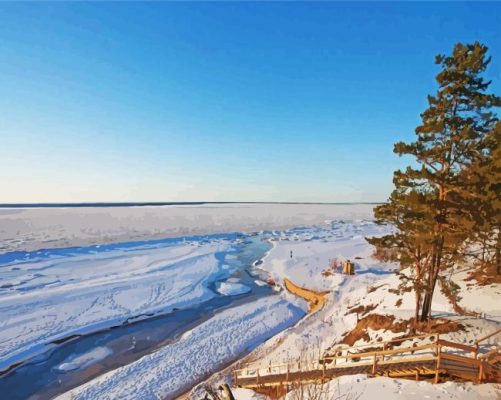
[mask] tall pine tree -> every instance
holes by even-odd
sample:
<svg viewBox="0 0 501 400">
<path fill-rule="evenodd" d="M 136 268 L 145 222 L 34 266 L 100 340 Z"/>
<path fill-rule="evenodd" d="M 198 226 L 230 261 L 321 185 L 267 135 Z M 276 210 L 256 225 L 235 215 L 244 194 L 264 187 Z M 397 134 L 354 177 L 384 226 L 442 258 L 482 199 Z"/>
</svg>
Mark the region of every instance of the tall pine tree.
<svg viewBox="0 0 501 400">
<path fill-rule="evenodd" d="M 429 107 L 421 114 L 422 124 L 415 129 L 416 141 L 407 144 L 400 142 L 395 145 L 394 152 L 402 156 L 411 156 L 414 164 L 403 171 L 396 171 L 394 177 L 395 188 L 388 203 L 374 208 L 378 222 L 396 225 L 398 232 L 380 239 L 369 239 L 379 252 L 396 247 L 401 266 L 411 268 L 412 286 L 416 293 L 416 320 L 419 313 L 420 302 L 422 308 L 420 318 L 423 322 L 431 317 L 431 305 L 437 282 L 443 271 L 462 261 L 464 257 L 462 250 L 467 239 L 471 237 L 471 221 L 476 217 L 473 205 L 468 171 L 489 153 L 487 135 L 496 127 L 497 115 L 491 110 L 501 104 L 500 98 L 486 92 L 491 82 L 486 82 L 482 76 L 491 59 L 486 56 L 487 47 L 477 42 L 473 44 L 456 44 L 451 56 L 438 55 L 435 62 L 443 68 L 436 78 L 439 87 L 435 96 L 428 96 Z M 421 292 L 425 295 L 421 303 Z M 479 174 L 485 173 L 478 167 Z"/>
</svg>

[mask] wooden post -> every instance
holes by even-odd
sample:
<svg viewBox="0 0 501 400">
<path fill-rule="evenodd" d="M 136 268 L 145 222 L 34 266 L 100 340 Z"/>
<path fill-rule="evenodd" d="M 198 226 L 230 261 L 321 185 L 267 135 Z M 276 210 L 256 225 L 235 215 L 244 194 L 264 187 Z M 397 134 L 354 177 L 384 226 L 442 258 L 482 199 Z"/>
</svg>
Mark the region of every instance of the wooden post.
<svg viewBox="0 0 501 400">
<path fill-rule="evenodd" d="M 288 388 L 289 380 L 289 361 L 287 364 L 286 380 L 287 384 L 287 388 Z"/>
<path fill-rule="evenodd" d="M 441 355 L 441 346 L 442 345 L 438 344 L 438 338 L 437 340 L 437 359 L 435 375 L 434 383 L 437 384 L 439 380 L 439 374 Z"/>
<path fill-rule="evenodd" d="M 415 377 L 416 375 L 416 381 L 419 381 L 419 376 L 420 378 L 419 371 L 416 371 Z"/>
<path fill-rule="evenodd" d="M 483 370 L 484 364 L 482 361 L 479 368 L 478 382 L 476 383 L 482 383 L 483 377 Z"/>
<path fill-rule="evenodd" d="M 326 363 L 324 358 L 323 366 L 322 381 L 323 384 L 325 382 L 326 368 Z"/>
<path fill-rule="evenodd" d="M 259 377 L 260 379 L 259 373 L 259 369 L 256 369 L 257 377 L 257 384 L 259 384 Z"/>
<path fill-rule="evenodd" d="M 375 376 L 376 374 L 377 359 L 377 355 L 375 354 L 374 353 L 374 358 L 372 371 L 372 375 Z"/>
</svg>

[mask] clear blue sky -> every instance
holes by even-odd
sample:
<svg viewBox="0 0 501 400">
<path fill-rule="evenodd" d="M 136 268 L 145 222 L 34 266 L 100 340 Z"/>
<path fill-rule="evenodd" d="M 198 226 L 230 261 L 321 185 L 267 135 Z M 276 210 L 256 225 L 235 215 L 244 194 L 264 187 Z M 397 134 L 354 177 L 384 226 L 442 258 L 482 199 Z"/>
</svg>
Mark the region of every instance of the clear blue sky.
<svg viewBox="0 0 501 400">
<path fill-rule="evenodd" d="M 385 201 L 391 189 L 392 171 L 406 163 L 391 152 L 395 140 L 411 140 L 426 102 L 426 94 L 436 91 L 434 55 L 450 52 L 454 43 L 478 40 L 488 45 L 493 59 L 488 75 L 494 82 L 491 88 L 500 95 L 501 7 L 499 3 L 222 3 L 104 3 L 0 4 L 0 202 L 161 201 Z"/>
</svg>

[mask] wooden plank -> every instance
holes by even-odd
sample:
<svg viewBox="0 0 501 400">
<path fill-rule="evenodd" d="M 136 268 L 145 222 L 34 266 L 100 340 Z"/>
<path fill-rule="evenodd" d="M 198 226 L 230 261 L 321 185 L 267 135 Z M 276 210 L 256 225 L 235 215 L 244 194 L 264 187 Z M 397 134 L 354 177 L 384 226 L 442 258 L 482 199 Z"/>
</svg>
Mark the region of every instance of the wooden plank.
<svg viewBox="0 0 501 400">
<path fill-rule="evenodd" d="M 443 359 L 448 360 L 458 361 L 462 363 L 471 365 L 475 366 L 479 366 L 481 365 L 481 361 L 471 358 L 455 355 L 450 354 L 446 353 L 442 353 L 441 356 Z"/>
<path fill-rule="evenodd" d="M 441 339 L 437 342 L 440 344 L 444 347 L 450 347 L 460 349 L 469 352 L 474 352 L 476 351 L 476 347 L 466 345 L 448 341 L 446 340 Z"/>
<path fill-rule="evenodd" d="M 459 368 L 464 369 L 477 370 L 481 366 L 479 365 L 475 365 L 460 363 L 459 361 L 451 360 L 447 360 L 443 359 L 442 361 L 442 365 L 446 366 L 449 368 Z"/>
<path fill-rule="evenodd" d="M 446 370 L 447 373 L 451 375 L 464 374 L 475 376 L 478 376 L 479 370 L 480 369 L 469 369 L 455 368 L 451 368 L 447 366 L 444 366 L 443 369 Z"/>
<path fill-rule="evenodd" d="M 403 359 L 397 359 L 380 361 L 378 364 L 380 365 L 397 364 L 403 364 L 417 362 L 431 361 L 435 361 L 437 357 L 433 356 L 429 355 L 430 356 L 414 356 Z"/>
</svg>

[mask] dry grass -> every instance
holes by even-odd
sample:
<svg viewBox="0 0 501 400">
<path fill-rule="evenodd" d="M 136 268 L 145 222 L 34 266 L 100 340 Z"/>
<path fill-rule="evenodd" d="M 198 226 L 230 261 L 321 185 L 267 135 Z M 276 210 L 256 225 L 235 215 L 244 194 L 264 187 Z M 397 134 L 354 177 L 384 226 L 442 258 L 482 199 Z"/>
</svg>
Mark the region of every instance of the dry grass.
<svg viewBox="0 0 501 400">
<path fill-rule="evenodd" d="M 472 271 L 469 275 L 465 280 L 468 281 L 477 281 L 472 283 L 472 285 L 479 284 L 477 285 L 484 286 L 494 284 L 501 284 L 501 274 L 496 274 L 496 268 L 494 264 L 490 264 L 483 268 L 478 268 Z"/>
<path fill-rule="evenodd" d="M 361 305 L 357 307 L 353 307 L 348 310 L 345 315 L 354 314 L 362 315 L 362 316 L 367 314 L 374 310 L 378 306 L 374 304 L 370 304 L 368 305 L 364 305 L 366 306 Z"/>
<path fill-rule="evenodd" d="M 355 328 L 346 333 L 341 343 L 353 346 L 358 340 L 362 340 L 366 342 L 370 342 L 370 337 L 367 332 L 367 329 L 378 330 L 388 330 L 394 333 L 403 333 L 397 338 L 404 338 L 407 336 L 413 336 L 410 332 L 410 328 L 414 328 L 418 331 L 425 332 L 448 333 L 464 330 L 464 326 L 458 322 L 445 319 L 434 319 L 429 323 L 421 323 L 415 324 L 413 318 L 406 320 L 396 320 L 395 316 L 389 315 L 371 314 L 359 320 Z"/>
<path fill-rule="evenodd" d="M 382 285 L 372 286 L 368 287 L 367 292 L 368 294 L 373 292 L 384 286 L 388 285 L 386 284 L 380 284 Z"/>
</svg>

